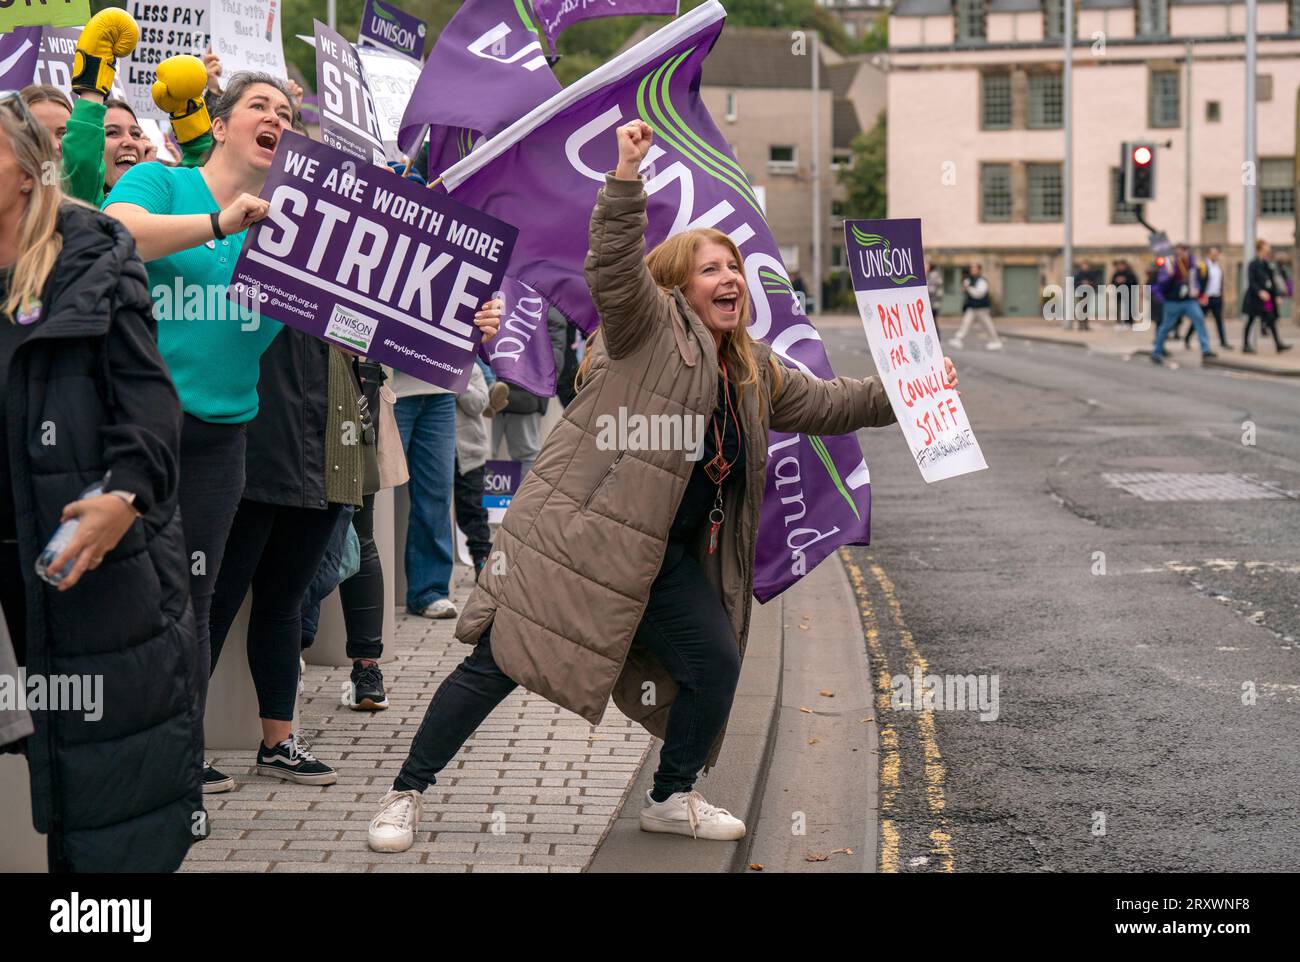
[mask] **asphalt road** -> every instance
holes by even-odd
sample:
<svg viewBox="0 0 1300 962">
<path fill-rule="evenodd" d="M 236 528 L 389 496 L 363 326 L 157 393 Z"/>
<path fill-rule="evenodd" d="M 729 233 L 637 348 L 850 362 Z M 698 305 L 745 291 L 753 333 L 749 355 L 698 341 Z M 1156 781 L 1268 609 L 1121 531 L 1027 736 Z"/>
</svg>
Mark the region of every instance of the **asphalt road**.
<svg viewBox="0 0 1300 962">
<path fill-rule="evenodd" d="M 1183 366 L 1175 370 L 1066 347 L 1009 340 L 1004 352 L 983 351 L 981 341 L 955 353 L 964 399 L 990 469 L 926 487 L 896 427 L 862 433 L 873 485 L 873 546 L 844 551 L 858 599 L 876 693 L 880 743 L 880 869 L 902 871 L 1193 871 L 1294 870 L 1300 863 L 1300 412 L 1300 386 L 1284 380 Z M 1143 500 L 1103 479 L 1103 474 L 1142 472 L 1238 475 L 1263 483 L 1242 490 L 1283 495 L 1265 500 Z M 984 677 L 989 707 L 997 675 L 996 720 L 959 706 L 910 711 L 893 681 L 919 665 L 926 674 Z M 819 324 L 837 372 L 861 376 L 875 371 L 859 325 L 848 322 Z"/>
</svg>

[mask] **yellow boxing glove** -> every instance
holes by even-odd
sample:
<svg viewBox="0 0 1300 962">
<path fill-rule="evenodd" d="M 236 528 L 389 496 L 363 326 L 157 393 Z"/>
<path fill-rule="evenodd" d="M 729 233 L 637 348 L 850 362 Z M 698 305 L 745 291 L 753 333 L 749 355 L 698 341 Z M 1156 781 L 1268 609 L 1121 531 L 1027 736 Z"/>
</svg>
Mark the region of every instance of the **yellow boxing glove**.
<svg viewBox="0 0 1300 962">
<path fill-rule="evenodd" d="M 180 144 L 188 143 L 208 133 L 212 125 L 204 98 L 204 91 L 207 85 L 207 69 L 199 58 L 189 55 L 176 55 L 163 61 L 157 68 L 157 79 L 152 88 L 152 97 L 156 105 L 170 116 L 172 128 Z"/>
<path fill-rule="evenodd" d="M 94 15 L 83 28 L 75 51 L 71 87 L 76 92 L 98 91 L 106 97 L 110 95 L 117 65 L 117 58 L 127 56 L 134 50 L 140 35 L 138 26 L 130 14 L 121 8 L 109 7 Z"/>
</svg>

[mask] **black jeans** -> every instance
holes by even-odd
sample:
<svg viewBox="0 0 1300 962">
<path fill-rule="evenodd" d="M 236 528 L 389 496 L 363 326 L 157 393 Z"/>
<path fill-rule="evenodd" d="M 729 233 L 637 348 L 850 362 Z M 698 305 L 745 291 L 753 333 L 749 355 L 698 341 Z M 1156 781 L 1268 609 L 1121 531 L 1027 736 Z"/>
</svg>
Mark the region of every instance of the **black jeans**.
<svg viewBox="0 0 1300 962">
<path fill-rule="evenodd" d="M 182 428 L 178 498 L 183 533 L 190 566 L 190 587 L 198 647 L 197 658 L 201 707 L 206 705 L 208 677 L 200 668 L 213 662 L 209 624 L 212 601 L 228 538 L 244 486 L 246 431 L 244 424 L 213 424 L 185 414 Z"/>
<path fill-rule="evenodd" d="M 708 583 L 701 568 L 679 545 L 670 544 L 663 568 L 651 588 L 648 604 L 634 641 L 650 649 L 680 687 L 669 713 L 666 735 L 654 781 L 657 794 L 690 791 L 728 717 L 741 670 L 737 643 L 721 602 Z M 515 689 L 515 682 L 502 672 L 491 657 L 489 627 L 470 655 L 443 681 L 429 705 L 396 784 L 399 789 L 425 790 L 489 713 Z"/>
<path fill-rule="evenodd" d="M 384 586 L 382 565 L 374 539 L 374 495 L 367 495 L 361 508 L 354 510 L 345 506 L 340 512 L 336 529 L 323 558 L 322 564 L 304 599 L 302 613 L 302 648 L 311 647 L 317 634 L 321 602 L 337 587 L 340 593 L 346 629 L 346 654 L 351 660 L 364 659 L 380 660 L 383 650 Z M 356 530 L 360 549 L 359 568 L 351 578 L 338 582 L 337 575 L 348 525 Z"/>
<path fill-rule="evenodd" d="M 291 722 L 296 699 L 301 645 L 301 609 L 304 596 L 319 567 L 341 507 L 333 503 L 324 509 L 299 508 L 240 500 L 211 606 L 211 668 L 214 672 L 225 638 L 251 585 L 252 603 L 247 639 L 249 665 L 258 697 L 260 718 Z"/>
<path fill-rule="evenodd" d="M 358 536 L 360 551 L 360 566 L 356 574 L 341 583 L 339 589 L 346 626 L 346 654 L 351 659 L 379 659 L 383 653 L 384 583 L 382 565 L 374 538 L 374 494 L 364 496 L 363 506 L 353 516 L 352 524 Z"/>
<path fill-rule="evenodd" d="M 485 563 L 491 552 L 491 537 L 487 511 L 482 504 L 485 479 L 485 467 L 481 466 L 473 471 L 462 473 L 457 459 L 453 489 L 456 523 L 467 538 L 468 547 L 476 569 Z"/>
<path fill-rule="evenodd" d="M 1276 347 L 1280 349 L 1282 344 L 1276 321 L 1276 316 L 1270 313 L 1260 315 L 1250 314 L 1247 319 L 1243 333 L 1243 348 L 1250 349 L 1250 334 L 1256 320 L 1259 320 L 1261 328 L 1272 335 Z"/>
</svg>

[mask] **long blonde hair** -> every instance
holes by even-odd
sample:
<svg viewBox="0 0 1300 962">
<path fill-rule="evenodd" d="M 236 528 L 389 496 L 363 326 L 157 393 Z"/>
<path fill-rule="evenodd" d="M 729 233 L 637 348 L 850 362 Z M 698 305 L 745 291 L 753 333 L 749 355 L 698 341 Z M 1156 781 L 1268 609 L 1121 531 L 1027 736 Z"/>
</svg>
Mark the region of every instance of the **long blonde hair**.
<svg viewBox="0 0 1300 962">
<path fill-rule="evenodd" d="M 743 258 L 738 248 L 728 235 L 713 228 L 695 228 L 671 236 L 652 249 L 646 257 L 646 264 L 657 285 L 666 292 L 687 285 L 695 270 L 696 254 L 703 243 L 716 243 L 726 247 L 737 265 L 743 265 Z M 719 360 L 726 363 L 729 370 L 737 374 L 735 383 L 741 387 L 756 385 L 759 378 L 758 366 L 754 356 L 753 341 L 748 332 L 752 304 L 746 284 L 736 306 L 740 322 L 736 329 L 724 334 L 719 349 Z M 587 353 L 575 377 L 575 385 L 580 386 L 586 373 L 591 355 Z M 772 365 L 779 386 L 780 365 Z"/>
<path fill-rule="evenodd" d="M 9 273 L 7 298 L 2 306 L 12 324 L 20 311 L 39 298 L 62 250 L 63 239 L 56 229 L 60 204 L 64 200 L 59 181 L 59 166 L 52 137 L 23 107 L 7 100 L 0 104 L 0 127 L 7 136 L 19 167 L 33 182 L 26 211 L 19 221 L 17 242 L 18 258 Z"/>
</svg>

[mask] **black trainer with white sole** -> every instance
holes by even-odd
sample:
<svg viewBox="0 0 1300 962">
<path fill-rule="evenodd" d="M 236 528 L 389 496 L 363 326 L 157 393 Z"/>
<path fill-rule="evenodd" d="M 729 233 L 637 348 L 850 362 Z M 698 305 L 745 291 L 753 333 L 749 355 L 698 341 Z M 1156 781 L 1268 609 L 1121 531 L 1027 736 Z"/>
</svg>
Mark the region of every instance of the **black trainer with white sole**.
<svg viewBox="0 0 1300 962">
<path fill-rule="evenodd" d="M 334 784 L 337 779 L 336 771 L 312 755 L 306 742 L 295 733 L 272 748 L 259 743 L 256 767 L 258 773 L 304 784 Z"/>
<path fill-rule="evenodd" d="M 358 711 L 375 711 L 387 709 L 389 704 L 384 687 L 382 672 L 374 661 L 356 660 L 351 673 L 352 697 L 350 707 Z"/>
<path fill-rule="evenodd" d="M 205 760 L 203 768 L 203 794 L 223 793 L 235 789 L 235 782 L 233 777 L 225 774 L 216 769 Z"/>
</svg>

